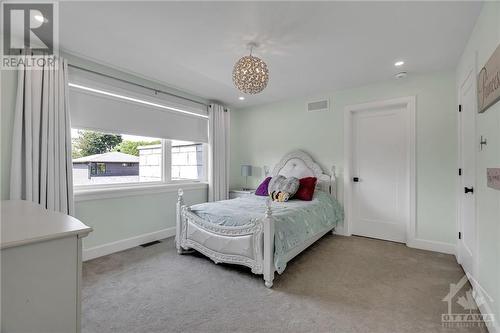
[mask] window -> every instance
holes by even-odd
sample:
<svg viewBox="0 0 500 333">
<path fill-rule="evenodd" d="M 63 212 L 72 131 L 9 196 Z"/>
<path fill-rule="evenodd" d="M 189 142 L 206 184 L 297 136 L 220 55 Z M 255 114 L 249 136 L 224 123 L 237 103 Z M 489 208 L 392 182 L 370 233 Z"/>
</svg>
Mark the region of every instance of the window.
<svg viewBox="0 0 500 333">
<path fill-rule="evenodd" d="M 122 184 L 147 183 L 165 183 L 185 180 L 198 181 L 205 180 L 206 174 L 206 145 L 201 143 L 156 138 L 123 134 L 106 133 L 81 129 L 72 129 L 73 182 L 76 188 L 93 185 L 109 186 Z"/>
<path fill-rule="evenodd" d="M 205 179 L 205 152 L 204 145 L 200 143 L 189 142 L 185 141 L 171 140 L 171 180 L 184 180 L 188 179 L 193 180 L 201 180 Z"/>
<path fill-rule="evenodd" d="M 101 175 L 106 174 L 106 164 L 104 163 L 96 163 L 97 165 L 97 174 Z"/>
<path fill-rule="evenodd" d="M 208 109 L 205 104 L 192 100 L 165 94 L 160 91 L 94 72 L 71 67 L 68 74 L 69 86 L 69 102 L 71 106 L 71 122 L 73 126 L 73 178 L 76 191 L 86 187 L 112 188 L 116 187 L 129 188 L 139 184 L 165 184 L 175 182 L 189 182 L 204 181 L 206 177 L 206 142 L 208 142 Z"/>
<path fill-rule="evenodd" d="M 106 164 L 104 163 L 95 163 L 91 162 L 90 164 L 89 162 L 89 167 L 91 176 L 104 175 L 106 174 Z"/>
</svg>

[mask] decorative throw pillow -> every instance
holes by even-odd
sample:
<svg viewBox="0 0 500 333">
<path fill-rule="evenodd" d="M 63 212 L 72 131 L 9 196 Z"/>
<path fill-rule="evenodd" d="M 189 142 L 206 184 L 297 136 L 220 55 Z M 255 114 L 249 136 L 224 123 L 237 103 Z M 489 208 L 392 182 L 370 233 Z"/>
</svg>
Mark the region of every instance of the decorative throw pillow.
<svg viewBox="0 0 500 333">
<path fill-rule="evenodd" d="M 255 192 L 255 195 L 262 196 L 267 196 L 269 192 L 268 191 L 268 186 L 270 181 L 272 177 L 267 177 L 258 187 Z"/>
<path fill-rule="evenodd" d="M 311 201 L 313 197 L 317 181 L 317 177 L 304 177 L 306 178 L 301 178 L 299 182 L 300 184 L 298 189 L 294 197 L 295 198 L 306 201 Z"/>
<path fill-rule="evenodd" d="M 299 187 L 299 179 L 294 177 L 287 178 L 281 175 L 279 175 L 272 178 L 269 183 L 268 187 L 268 191 L 273 201 L 282 201 L 280 202 L 286 201 L 290 198 L 295 194 Z"/>
</svg>

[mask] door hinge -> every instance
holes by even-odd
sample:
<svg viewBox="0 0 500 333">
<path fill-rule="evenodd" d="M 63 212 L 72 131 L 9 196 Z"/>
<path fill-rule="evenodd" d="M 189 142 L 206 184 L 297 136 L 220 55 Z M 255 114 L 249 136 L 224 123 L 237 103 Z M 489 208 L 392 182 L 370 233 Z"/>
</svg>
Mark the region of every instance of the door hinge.
<svg viewBox="0 0 500 333">
<path fill-rule="evenodd" d="M 458 233 L 458 238 L 461 239 L 461 232 Z"/>
<path fill-rule="evenodd" d="M 458 170 L 458 175 L 461 176 L 462 174 L 462 170 L 460 167 Z"/>
<path fill-rule="evenodd" d="M 458 112 L 462 112 L 462 105 L 459 105 L 458 108 Z"/>
</svg>

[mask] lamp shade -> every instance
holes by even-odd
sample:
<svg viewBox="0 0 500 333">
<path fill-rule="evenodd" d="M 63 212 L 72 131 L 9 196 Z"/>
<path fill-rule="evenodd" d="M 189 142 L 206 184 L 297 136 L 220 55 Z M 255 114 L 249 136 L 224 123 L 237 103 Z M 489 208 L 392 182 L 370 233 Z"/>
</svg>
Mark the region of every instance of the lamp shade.
<svg viewBox="0 0 500 333">
<path fill-rule="evenodd" d="M 252 166 L 250 165 L 242 165 L 241 168 L 241 176 L 252 176 Z"/>
</svg>

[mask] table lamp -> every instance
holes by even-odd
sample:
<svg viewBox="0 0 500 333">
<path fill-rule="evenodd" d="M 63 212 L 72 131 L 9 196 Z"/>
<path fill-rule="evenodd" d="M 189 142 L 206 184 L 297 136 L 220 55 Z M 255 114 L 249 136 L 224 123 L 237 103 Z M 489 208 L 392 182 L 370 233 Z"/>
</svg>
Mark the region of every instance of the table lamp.
<svg viewBox="0 0 500 333">
<path fill-rule="evenodd" d="M 243 190 L 248 190 L 248 176 L 252 176 L 252 166 L 250 165 L 241 165 L 241 176 L 244 176 L 245 178 L 245 188 L 244 186 Z"/>
</svg>

